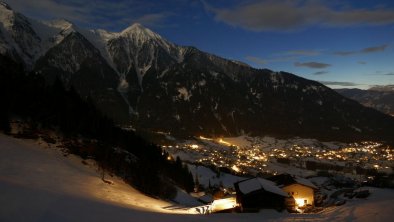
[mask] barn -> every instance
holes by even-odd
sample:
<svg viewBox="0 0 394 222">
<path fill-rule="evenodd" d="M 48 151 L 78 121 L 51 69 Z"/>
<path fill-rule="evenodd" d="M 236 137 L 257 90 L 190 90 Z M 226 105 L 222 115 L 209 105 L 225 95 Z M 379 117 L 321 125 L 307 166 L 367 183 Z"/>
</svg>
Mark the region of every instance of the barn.
<svg viewBox="0 0 394 222">
<path fill-rule="evenodd" d="M 241 210 L 242 211 L 256 211 L 262 208 L 271 208 L 279 210 L 282 210 L 286 208 L 285 202 L 289 195 L 283 191 L 283 190 L 276 186 L 274 182 L 257 177 L 243 180 L 235 183 L 234 185 L 236 192 L 236 197 L 237 203 Z"/>
</svg>

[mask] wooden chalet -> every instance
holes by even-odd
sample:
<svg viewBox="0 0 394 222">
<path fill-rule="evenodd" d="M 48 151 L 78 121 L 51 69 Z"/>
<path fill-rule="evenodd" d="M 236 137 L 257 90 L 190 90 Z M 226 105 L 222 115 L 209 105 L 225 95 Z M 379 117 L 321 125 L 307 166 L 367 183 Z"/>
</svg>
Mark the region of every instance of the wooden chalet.
<svg viewBox="0 0 394 222">
<path fill-rule="evenodd" d="M 271 208 L 279 210 L 282 210 L 286 208 L 285 202 L 289 195 L 283 191 L 283 190 L 276 186 L 274 182 L 260 178 L 256 177 L 240 181 L 234 184 L 236 192 L 236 197 L 237 203 L 241 210 L 242 211 L 256 211 L 262 208 Z"/>
</svg>

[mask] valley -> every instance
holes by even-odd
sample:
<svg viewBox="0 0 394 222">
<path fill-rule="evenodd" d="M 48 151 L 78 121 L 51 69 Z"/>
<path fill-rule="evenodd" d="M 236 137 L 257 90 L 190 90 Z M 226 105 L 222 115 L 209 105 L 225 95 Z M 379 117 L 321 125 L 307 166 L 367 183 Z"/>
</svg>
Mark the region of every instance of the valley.
<svg viewBox="0 0 394 222">
<path fill-rule="evenodd" d="M 32 1 L 0 0 L 0 222 L 51 221 L 200 221 L 391 221 L 394 208 L 394 94 L 392 58 L 393 46 L 390 33 L 394 20 L 394 9 L 383 4 L 350 1 L 346 3 L 318 1 L 257 0 L 240 3 L 216 1 L 96 1 L 92 4 L 85 1 Z"/>
<path fill-rule="evenodd" d="M 177 221 L 245 221 L 281 221 L 310 220 L 319 221 L 346 220 L 369 221 L 375 219 L 381 221 L 390 220 L 394 193 L 391 189 L 367 187 L 372 194 L 366 199 L 349 199 L 345 205 L 328 207 L 317 213 L 297 214 L 277 211 L 272 209 L 264 209 L 257 213 L 199 215 L 195 208 L 203 205 L 180 190 L 175 200 L 178 202 L 153 198 L 145 195 L 126 184 L 120 178 L 108 176 L 107 180 L 111 181 L 111 185 L 102 181 L 94 161 L 82 159 L 74 155 L 65 156 L 63 152 L 53 145 L 40 141 L 18 139 L 0 134 L 0 192 L 1 196 L 0 203 L 3 207 L 0 210 L 0 220 L 5 222 L 34 221 L 78 221 L 93 220 L 97 221 L 120 220 Z M 197 172 L 203 184 L 208 185 L 209 181 L 215 182 L 209 175 L 209 170 L 201 168 Z M 222 173 L 221 178 L 226 185 L 230 186 L 243 178 Z M 321 187 L 325 177 L 317 177 L 313 181 Z M 325 192 L 332 193 L 333 191 L 326 190 Z M 22 167 L 19 163 L 23 163 Z"/>
<path fill-rule="evenodd" d="M 287 140 L 270 137 L 255 137 L 243 136 L 232 138 L 223 138 L 213 139 L 202 137 L 195 137 L 189 140 L 177 140 L 171 136 L 167 136 L 172 145 L 163 145 L 162 147 L 172 155 L 192 164 L 211 167 L 219 171 L 224 169 L 228 172 L 238 175 L 265 176 L 287 173 L 304 177 L 310 176 L 325 172 L 335 175 L 341 175 L 354 179 L 360 183 L 369 180 L 382 173 L 388 175 L 393 174 L 394 149 L 389 146 L 374 142 L 347 143 L 333 142 L 321 142 L 317 140 L 296 138 Z"/>
</svg>

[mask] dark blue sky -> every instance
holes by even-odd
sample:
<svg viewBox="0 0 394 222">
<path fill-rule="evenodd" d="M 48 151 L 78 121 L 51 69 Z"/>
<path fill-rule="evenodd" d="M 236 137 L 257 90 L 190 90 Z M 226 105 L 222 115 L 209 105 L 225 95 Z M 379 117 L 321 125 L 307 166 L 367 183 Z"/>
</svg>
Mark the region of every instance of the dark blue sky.
<svg viewBox="0 0 394 222">
<path fill-rule="evenodd" d="M 242 61 L 258 68 L 267 68 L 277 71 L 288 71 L 309 79 L 323 81 L 331 87 L 350 87 L 367 88 L 372 85 L 381 85 L 394 84 L 394 1 L 390 0 L 248 0 L 241 1 L 227 0 L 73 0 L 4 0 L 16 10 L 30 17 L 43 20 L 65 18 L 82 27 L 94 29 L 101 28 L 113 31 L 120 31 L 137 21 L 176 44 L 194 46 L 200 49 L 223 57 Z"/>
</svg>

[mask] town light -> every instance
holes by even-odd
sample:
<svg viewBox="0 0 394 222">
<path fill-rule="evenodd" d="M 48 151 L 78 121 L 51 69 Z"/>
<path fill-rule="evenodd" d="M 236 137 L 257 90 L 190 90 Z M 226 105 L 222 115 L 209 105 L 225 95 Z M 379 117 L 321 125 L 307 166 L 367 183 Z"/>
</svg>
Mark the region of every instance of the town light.
<svg viewBox="0 0 394 222">
<path fill-rule="evenodd" d="M 236 198 L 232 197 L 229 198 L 214 200 L 212 204 L 212 210 L 213 212 L 225 210 L 232 209 L 238 206 L 236 200 Z"/>
<path fill-rule="evenodd" d="M 200 139 L 205 140 L 209 140 L 209 141 L 213 140 L 213 139 L 201 136 L 199 136 Z"/>
<path fill-rule="evenodd" d="M 240 172 L 240 170 L 238 166 L 234 165 L 230 168 L 236 172 Z"/>
<path fill-rule="evenodd" d="M 299 207 L 303 207 L 305 204 L 304 199 L 299 198 L 295 198 L 296 205 Z"/>
<path fill-rule="evenodd" d="M 219 143 L 229 146 L 233 145 L 232 144 L 226 141 L 224 141 L 221 137 L 218 141 Z"/>
</svg>

